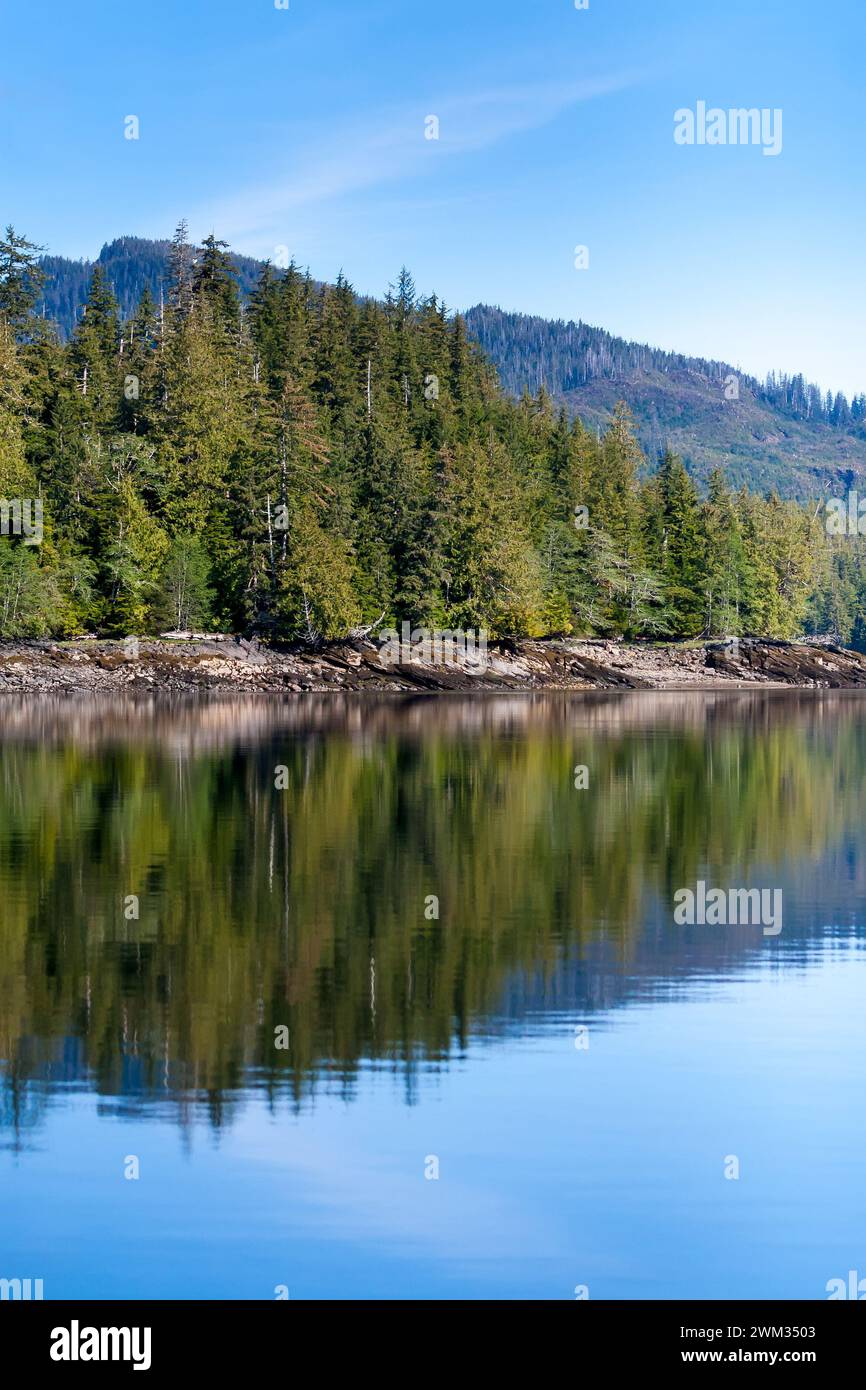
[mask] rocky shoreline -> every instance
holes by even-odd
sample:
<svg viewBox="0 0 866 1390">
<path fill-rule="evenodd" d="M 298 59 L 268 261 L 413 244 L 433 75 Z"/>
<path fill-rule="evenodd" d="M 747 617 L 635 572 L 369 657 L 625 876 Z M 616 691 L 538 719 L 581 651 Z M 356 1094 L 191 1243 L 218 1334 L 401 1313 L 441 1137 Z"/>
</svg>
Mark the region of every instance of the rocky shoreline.
<svg viewBox="0 0 866 1390">
<path fill-rule="evenodd" d="M 787 642 L 765 639 L 656 645 L 582 639 L 490 642 L 483 661 L 466 658 L 456 665 L 436 666 L 432 662 L 399 664 L 388 661 L 378 643 L 362 639 L 328 644 L 319 649 L 267 646 L 229 636 L 122 640 L 16 641 L 0 643 L 0 693 L 80 694 L 186 692 L 394 692 L 717 689 L 763 686 L 833 689 L 866 688 L 866 656 L 823 642 Z"/>
</svg>

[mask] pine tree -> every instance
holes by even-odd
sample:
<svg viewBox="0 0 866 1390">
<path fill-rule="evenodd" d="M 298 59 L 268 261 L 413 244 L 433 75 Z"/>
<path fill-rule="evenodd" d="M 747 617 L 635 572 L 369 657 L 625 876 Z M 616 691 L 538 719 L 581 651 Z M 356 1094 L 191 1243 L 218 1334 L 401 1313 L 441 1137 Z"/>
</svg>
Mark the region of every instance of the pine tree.
<svg viewBox="0 0 866 1390">
<path fill-rule="evenodd" d="M 185 219 L 181 219 L 174 232 L 169 257 L 169 292 L 168 301 L 171 312 L 182 320 L 190 312 L 193 296 L 193 250 L 188 239 L 188 227 Z"/>
<path fill-rule="evenodd" d="M 200 541 L 193 537 L 176 537 L 167 552 L 155 606 L 155 615 L 159 624 L 168 624 L 174 631 L 204 628 L 210 620 L 213 591 L 210 584 L 210 567 L 208 558 Z"/>
<path fill-rule="evenodd" d="M 84 417 L 97 432 L 104 433 L 114 428 L 118 421 L 121 408 L 121 396 L 119 376 L 119 328 L 116 299 L 98 263 L 94 269 L 87 301 L 72 341 L 70 359 L 84 406 Z"/>
<path fill-rule="evenodd" d="M 746 563 L 742 533 L 733 498 L 721 470 L 715 469 L 710 477 L 708 498 L 703 508 L 703 528 L 705 536 L 704 569 L 702 584 L 704 607 L 704 630 L 707 635 L 739 635 L 742 631 L 741 612 L 744 600 Z"/>
<path fill-rule="evenodd" d="M 14 334 L 24 334 L 31 325 L 32 312 L 46 279 L 45 273 L 37 260 L 44 249 L 16 233 L 13 226 L 7 225 L 4 237 L 0 238 L 0 315 L 7 323 Z"/>
<path fill-rule="evenodd" d="M 536 340 L 522 367 L 533 387 L 516 400 L 504 394 L 459 315 L 449 315 L 437 297 L 422 298 L 405 268 L 382 302 L 359 298 L 344 276 L 320 288 L 293 263 L 284 273 L 265 266 L 249 304 L 238 292 L 237 262 L 214 233 L 195 252 L 181 222 L 172 241 L 167 303 L 147 292 L 123 325 L 102 263 L 95 268 L 85 312 L 65 346 L 34 313 L 41 282 L 36 247 L 9 229 L 0 244 L 0 494 L 44 501 L 44 537 L 37 554 L 15 537 L 0 541 L 0 624 L 5 634 L 150 631 L 156 625 L 243 627 L 274 639 L 326 640 L 381 621 L 445 628 L 485 628 L 493 635 L 596 633 L 649 637 L 750 632 L 792 636 L 806 626 L 866 644 L 866 546 L 830 541 L 809 509 L 743 491 L 735 498 L 717 471 L 703 501 L 682 462 L 667 452 L 655 474 L 647 469 L 627 407 L 620 402 L 603 434 L 555 408 L 547 387 L 560 365 L 546 340 Z M 864 427 L 866 397 L 824 399 L 801 378 L 772 378 L 764 392 L 795 412 Z M 628 349 L 576 325 L 586 379 L 628 366 Z"/>
<path fill-rule="evenodd" d="M 703 611 L 701 596 L 704 579 L 705 538 L 703 533 L 697 492 L 680 459 L 667 450 L 658 473 L 663 533 L 662 540 L 661 573 L 665 580 L 667 602 L 677 635 L 691 638 L 699 633 L 703 625 Z"/>
<path fill-rule="evenodd" d="M 236 277 L 231 259 L 227 252 L 228 242 L 216 239 L 212 232 L 204 241 L 202 251 L 193 263 L 192 298 L 208 308 L 215 324 L 225 333 L 230 335 L 237 330 L 240 302 Z"/>
<path fill-rule="evenodd" d="M 0 497 L 9 498 L 36 497 L 36 481 L 25 454 L 23 428 L 26 409 L 26 377 L 12 326 L 4 315 L 0 315 Z"/>
</svg>

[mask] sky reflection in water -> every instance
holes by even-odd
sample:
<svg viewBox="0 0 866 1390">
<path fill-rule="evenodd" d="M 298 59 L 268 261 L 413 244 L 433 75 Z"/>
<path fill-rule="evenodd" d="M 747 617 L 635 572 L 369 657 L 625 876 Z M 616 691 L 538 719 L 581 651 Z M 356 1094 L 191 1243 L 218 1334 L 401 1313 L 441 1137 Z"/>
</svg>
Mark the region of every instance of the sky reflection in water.
<svg viewBox="0 0 866 1390">
<path fill-rule="evenodd" d="M 575 1285 L 589 1284 L 591 1297 L 825 1297 L 826 1281 L 866 1267 L 862 789 L 866 772 L 866 701 L 854 694 L 721 693 L 596 696 L 178 702 L 6 701 L 0 704 L 0 1277 L 43 1277 L 46 1297 L 272 1298 L 279 1283 L 294 1297 L 574 1297 Z M 672 894 L 701 878 L 713 885 L 782 888 L 785 927 L 769 940 L 758 927 L 675 927 Z M 123 1179 L 125 1156 L 139 1157 L 140 1180 Z M 725 1156 L 740 1158 L 740 1180 L 724 1180 Z M 274 1028 L 289 1027 L 289 1049 L 274 1049 Z M 589 789 L 574 789 L 577 764 L 589 767 Z M 439 1158 L 439 1181 L 423 1177 L 429 1155 Z M 439 920 L 424 917 L 429 894 L 439 897 Z M 138 920 L 123 916 L 129 894 L 139 897 Z M 589 1050 L 574 1046 L 578 1027 L 588 1028 Z"/>
</svg>

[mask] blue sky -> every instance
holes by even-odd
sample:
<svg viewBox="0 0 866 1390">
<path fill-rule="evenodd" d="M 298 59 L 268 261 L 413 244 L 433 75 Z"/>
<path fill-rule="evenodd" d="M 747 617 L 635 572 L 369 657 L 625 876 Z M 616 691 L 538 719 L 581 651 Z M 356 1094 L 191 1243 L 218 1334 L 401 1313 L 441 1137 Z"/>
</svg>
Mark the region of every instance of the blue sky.
<svg viewBox="0 0 866 1390">
<path fill-rule="evenodd" d="M 637 340 L 727 360 L 748 371 L 801 370 L 827 388 L 866 390 L 865 290 L 861 265 L 866 194 L 859 156 L 866 101 L 861 73 L 866 18 L 860 0 L 724 0 L 590 0 L 586 11 L 567 0 L 295 0 L 283 11 L 270 0 L 150 0 L 137 4 L 12 0 L 4 7 L 5 61 L 0 66 L 0 217 L 57 253 L 90 257 L 117 234 L 167 236 L 182 215 L 197 239 L 212 229 L 248 254 L 273 257 L 281 245 L 323 279 L 342 269 L 360 291 L 380 293 L 406 262 L 423 292 L 436 291 L 454 308 L 482 301 L 553 317 L 580 318 Z M 783 148 L 776 158 L 753 146 L 678 146 L 673 139 L 675 110 L 707 106 L 782 109 Z M 124 117 L 139 117 L 140 139 L 124 139 Z M 574 269 L 575 246 L 589 247 L 589 270 Z M 425 117 L 439 117 L 439 140 L 425 140 Z"/>
</svg>

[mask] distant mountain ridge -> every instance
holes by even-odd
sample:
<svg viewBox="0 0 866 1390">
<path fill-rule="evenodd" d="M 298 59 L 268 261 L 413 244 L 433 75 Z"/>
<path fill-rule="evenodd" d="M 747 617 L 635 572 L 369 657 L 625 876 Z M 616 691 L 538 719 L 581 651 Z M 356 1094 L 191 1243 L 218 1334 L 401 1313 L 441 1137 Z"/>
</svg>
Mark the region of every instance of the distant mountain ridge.
<svg viewBox="0 0 866 1390">
<path fill-rule="evenodd" d="M 552 321 L 479 304 L 466 311 L 467 328 L 497 369 L 504 388 L 515 395 L 545 387 L 553 399 L 594 427 L 603 428 L 618 400 L 624 399 L 632 410 L 644 450 L 651 461 L 668 445 L 681 455 L 694 476 L 704 482 L 714 466 L 722 466 L 732 484 L 804 499 L 842 495 L 848 488 L 866 487 L 866 393 L 849 402 L 841 393 L 827 396 L 801 376 L 772 376 L 764 383 L 724 362 L 691 357 L 632 342 L 581 322 Z M 124 317 L 132 315 L 146 284 L 157 301 L 167 284 L 170 243 L 125 235 L 103 246 L 96 262 L 47 255 L 40 261 L 48 277 L 39 307 L 67 339 L 80 317 L 95 263 L 100 265 L 110 281 Z M 232 257 L 242 293 L 251 294 L 264 263 L 235 253 Z"/>
<path fill-rule="evenodd" d="M 132 316 L 146 285 L 159 303 L 161 289 L 168 289 L 168 261 L 171 244 L 169 240 L 153 240 L 131 236 L 123 236 L 103 246 L 96 261 L 74 260 L 60 256 L 47 255 L 40 258 L 40 264 L 48 277 L 37 309 L 57 324 L 63 339 L 70 337 L 80 317 L 94 268 L 98 263 L 111 283 L 123 319 Z M 263 263 L 250 257 L 232 254 L 239 285 L 246 296 L 251 293 L 260 275 Z"/>
<path fill-rule="evenodd" d="M 652 461 L 668 445 L 681 455 L 694 475 L 704 481 L 714 466 L 722 465 L 731 483 L 807 499 L 836 494 L 866 477 L 866 395 L 861 393 L 850 403 L 843 394 L 825 395 L 801 376 L 770 376 L 764 383 L 724 362 L 686 356 L 631 342 L 580 322 L 552 321 L 477 304 L 465 313 L 468 331 L 496 367 L 504 388 L 514 395 L 543 388 L 590 426 L 603 427 L 617 401 L 626 400 L 635 418 L 644 450 Z"/>
</svg>

